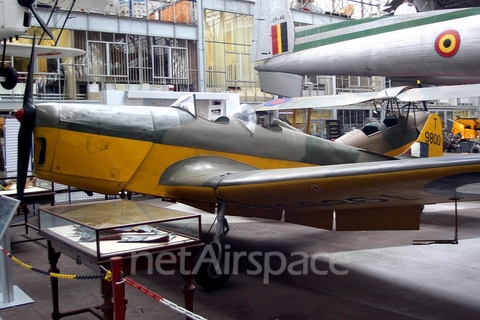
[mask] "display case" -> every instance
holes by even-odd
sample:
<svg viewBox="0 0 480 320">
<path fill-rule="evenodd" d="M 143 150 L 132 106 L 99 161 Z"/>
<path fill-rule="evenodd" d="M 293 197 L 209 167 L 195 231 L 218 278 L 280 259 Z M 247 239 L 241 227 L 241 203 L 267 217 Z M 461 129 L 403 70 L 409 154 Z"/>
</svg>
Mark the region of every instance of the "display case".
<svg viewBox="0 0 480 320">
<path fill-rule="evenodd" d="M 36 178 L 32 173 L 28 173 L 22 203 L 23 205 L 47 203 L 53 204 L 55 201 L 55 193 L 52 182 Z M 16 198 L 17 190 L 17 173 L 15 172 L 5 171 L 7 172 L 0 172 L 0 195 L 10 196 L 8 197 Z"/>
<path fill-rule="evenodd" d="M 81 255 L 94 264 L 98 264 L 114 256 L 127 256 L 137 252 L 157 252 L 177 249 L 182 247 L 199 246 L 201 242 L 201 216 L 139 202 L 127 200 L 111 200 L 62 206 L 40 207 L 39 212 L 39 234 L 49 240 L 62 244 L 62 251 L 69 251 Z"/>
</svg>

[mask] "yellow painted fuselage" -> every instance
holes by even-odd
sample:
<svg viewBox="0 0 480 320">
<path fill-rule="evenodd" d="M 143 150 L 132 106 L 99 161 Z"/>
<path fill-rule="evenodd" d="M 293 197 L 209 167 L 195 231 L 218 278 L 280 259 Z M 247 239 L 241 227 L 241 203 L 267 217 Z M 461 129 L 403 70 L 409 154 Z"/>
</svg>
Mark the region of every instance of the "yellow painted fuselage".
<svg viewBox="0 0 480 320">
<path fill-rule="evenodd" d="M 258 127 L 251 131 L 240 121 L 233 117 L 227 122 L 214 122 L 195 117 L 186 110 L 175 108 L 149 107 L 114 107 L 94 105 L 44 104 L 38 105 L 34 134 L 35 143 L 34 160 L 34 172 L 38 177 L 76 187 L 85 190 L 107 194 L 116 194 L 122 190 L 177 199 L 193 198 L 179 193 L 171 180 L 179 176 L 171 177 L 168 173 L 171 167 L 189 158 L 195 168 L 201 167 L 204 172 L 220 169 L 230 171 L 289 168 L 382 160 L 386 157 L 306 135 L 298 131 L 279 127 L 274 130 Z M 207 202 L 216 202 L 210 187 L 198 188 L 198 196 L 192 196 Z M 194 173 L 187 170 L 182 175 L 182 180 Z"/>
<path fill-rule="evenodd" d="M 85 190 L 105 194 L 118 194 L 121 190 L 168 198 L 212 212 L 218 203 L 224 203 L 227 213 L 279 219 L 284 215 L 285 221 L 331 229 L 334 210 L 338 230 L 367 229 L 418 229 L 420 212 L 423 204 L 469 199 L 480 199 L 480 157 L 471 155 L 464 157 L 438 157 L 402 160 L 307 135 L 279 121 L 269 129 L 253 125 L 241 114 L 217 122 L 205 120 L 181 108 L 56 104 L 37 105 L 34 130 L 34 172 L 37 177 Z M 427 147 L 432 140 L 430 134 L 415 142 Z M 342 224 L 342 219 L 355 226 Z"/>
</svg>

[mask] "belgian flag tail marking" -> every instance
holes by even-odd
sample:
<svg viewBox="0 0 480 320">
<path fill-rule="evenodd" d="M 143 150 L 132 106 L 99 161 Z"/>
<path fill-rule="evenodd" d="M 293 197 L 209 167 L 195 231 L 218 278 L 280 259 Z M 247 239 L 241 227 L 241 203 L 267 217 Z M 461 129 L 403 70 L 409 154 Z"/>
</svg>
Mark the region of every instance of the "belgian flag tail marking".
<svg viewBox="0 0 480 320">
<path fill-rule="evenodd" d="M 288 51 L 288 43 L 287 28 L 287 24 L 288 23 L 284 22 L 279 24 L 271 26 L 272 36 L 272 51 L 273 55 L 283 53 Z"/>
</svg>

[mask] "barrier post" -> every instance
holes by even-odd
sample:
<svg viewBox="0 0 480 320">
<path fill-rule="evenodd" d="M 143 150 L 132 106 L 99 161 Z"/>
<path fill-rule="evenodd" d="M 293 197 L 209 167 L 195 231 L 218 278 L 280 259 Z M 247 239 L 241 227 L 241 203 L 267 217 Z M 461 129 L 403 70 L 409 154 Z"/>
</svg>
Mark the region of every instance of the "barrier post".
<svg viewBox="0 0 480 320">
<path fill-rule="evenodd" d="M 111 270 L 112 272 L 112 281 L 114 304 L 114 320 L 125 320 L 126 312 L 125 287 L 125 282 L 122 275 L 122 269 L 123 259 L 120 257 L 114 257 L 110 259 Z"/>
</svg>

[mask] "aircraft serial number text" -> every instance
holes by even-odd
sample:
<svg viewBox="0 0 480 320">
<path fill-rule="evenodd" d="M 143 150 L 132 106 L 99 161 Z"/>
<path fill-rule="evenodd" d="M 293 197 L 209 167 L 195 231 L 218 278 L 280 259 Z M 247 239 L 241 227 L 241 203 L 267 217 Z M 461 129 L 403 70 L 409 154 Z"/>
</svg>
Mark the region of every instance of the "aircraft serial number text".
<svg viewBox="0 0 480 320">
<path fill-rule="evenodd" d="M 383 203 L 392 200 L 409 201 L 422 199 L 420 198 L 409 198 L 393 196 L 391 195 L 382 194 L 378 196 L 383 198 L 358 197 L 347 198 L 343 200 L 323 200 L 316 202 L 303 202 L 283 204 L 277 204 L 278 206 L 295 208 L 299 208 L 304 207 L 304 208 L 323 207 L 345 205 L 357 205 L 366 204 Z"/>
<path fill-rule="evenodd" d="M 273 23 L 276 23 L 280 21 L 284 21 L 286 20 L 285 15 L 281 15 L 277 17 L 273 17 L 272 20 Z"/>
<path fill-rule="evenodd" d="M 440 135 L 430 132 L 426 131 L 425 134 L 425 143 L 439 145 L 443 144 L 442 143 L 442 138 Z"/>
</svg>

